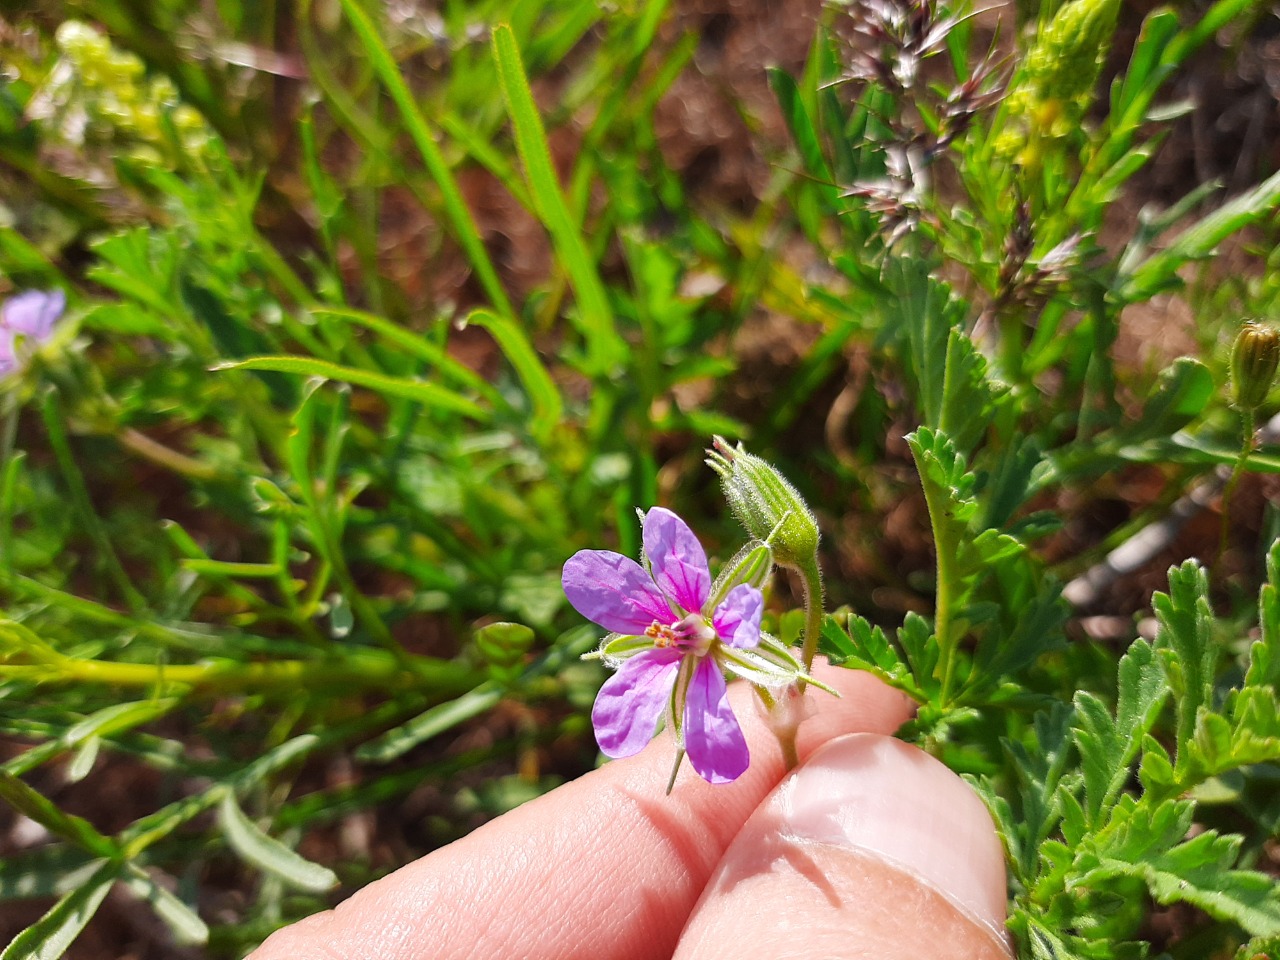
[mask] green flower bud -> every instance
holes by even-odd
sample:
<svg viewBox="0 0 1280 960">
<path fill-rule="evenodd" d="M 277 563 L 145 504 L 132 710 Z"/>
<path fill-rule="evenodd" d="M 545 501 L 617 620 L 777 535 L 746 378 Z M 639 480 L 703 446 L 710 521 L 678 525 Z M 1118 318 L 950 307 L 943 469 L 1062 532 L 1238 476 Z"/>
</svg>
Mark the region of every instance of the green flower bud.
<svg viewBox="0 0 1280 960">
<path fill-rule="evenodd" d="M 724 566 L 712 587 L 711 598 L 706 605 L 710 609 L 716 609 L 733 588 L 741 584 L 746 584 L 762 591 L 772 572 L 774 563 L 770 547 L 759 541 L 752 541 L 747 544 Z"/>
<path fill-rule="evenodd" d="M 1231 383 L 1234 403 L 1239 409 L 1255 411 L 1265 400 L 1274 382 L 1280 361 L 1280 331 L 1268 324 L 1253 320 L 1246 320 L 1237 335 L 1231 352 Z"/>
<path fill-rule="evenodd" d="M 721 476 L 724 494 L 735 514 L 750 535 L 762 541 L 769 547 L 774 562 L 782 566 L 798 568 L 816 568 L 819 534 L 816 519 L 794 487 L 772 466 L 760 458 L 746 452 L 742 445 L 733 448 L 722 438 L 716 436 L 707 463 Z"/>
<path fill-rule="evenodd" d="M 535 638 L 534 631 L 526 625 L 507 622 L 498 622 L 488 624 L 476 630 L 473 639 L 477 650 L 486 663 L 491 678 L 505 684 L 511 684 L 518 678 L 523 669 L 525 656 L 531 647 Z"/>
</svg>

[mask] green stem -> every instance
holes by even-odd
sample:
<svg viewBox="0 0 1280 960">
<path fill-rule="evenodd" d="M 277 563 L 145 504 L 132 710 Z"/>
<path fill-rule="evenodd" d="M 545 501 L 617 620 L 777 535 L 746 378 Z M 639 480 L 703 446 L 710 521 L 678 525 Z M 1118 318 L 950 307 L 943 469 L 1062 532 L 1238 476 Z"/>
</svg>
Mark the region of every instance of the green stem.
<svg viewBox="0 0 1280 960">
<path fill-rule="evenodd" d="M 937 496 L 930 493 L 931 485 L 926 483 L 924 488 L 937 555 L 937 582 L 935 602 L 934 633 L 939 649 L 939 660 L 936 672 L 940 679 L 939 704 L 945 707 L 948 703 L 955 665 L 955 645 L 951 640 L 952 624 L 953 589 L 958 580 L 954 566 L 956 552 L 955 545 L 946 537 L 943 522 L 947 505 L 937 501 Z"/>
<path fill-rule="evenodd" d="M 55 391 L 51 389 L 45 392 L 41 409 L 48 439 L 69 491 L 71 508 L 78 515 L 84 531 L 97 548 L 103 567 L 131 612 L 138 614 L 147 608 L 145 599 L 132 583 L 115 549 L 105 525 L 93 506 L 85 479 L 74 459 L 65 429 L 65 419 Z"/>
<path fill-rule="evenodd" d="M 436 695 L 454 695 L 471 689 L 482 680 L 479 673 L 467 665 L 426 657 L 412 657 L 409 670 L 395 657 L 380 650 L 368 649 L 322 660 L 286 660 L 246 663 L 228 660 L 209 660 L 189 665 L 166 665 L 161 668 L 151 664 L 115 662 L 55 655 L 49 663 L 0 665 L 0 677 L 25 677 L 42 681 L 105 685 L 113 687 L 153 687 L 161 683 L 172 683 L 206 693 L 341 688 L 371 689 L 383 692 L 394 690 L 427 690 Z"/>
<path fill-rule="evenodd" d="M 1256 431 L 1255 412 L 1251 409 L 1244 409 L 1240 411 L 1242 430 L 1241 448 L 1222 494 L 1221 503 L 1221 522 L 1218 548 L 1214 568 L 1220 567 L 1222 558 L 1227 548 L 1230 519 L 1230 502 L 1248 459 L 1255 447 L 1255 435 Z"/>
<path fill-rule="evenodd" d="M 820 572 L 816 558 L 811 558 L 803 567 L 798 568 L 803 584 L 803 598 L 805 610 L 805 619 L 802 652 L 802 661 L 806 673 L 811 672 L 813 661 L 817 652 L 824 614 L 824 598 Z M 797 692 L 803 694 L 806 684 L 802 679 L 797 682 Z"/>
</svg>

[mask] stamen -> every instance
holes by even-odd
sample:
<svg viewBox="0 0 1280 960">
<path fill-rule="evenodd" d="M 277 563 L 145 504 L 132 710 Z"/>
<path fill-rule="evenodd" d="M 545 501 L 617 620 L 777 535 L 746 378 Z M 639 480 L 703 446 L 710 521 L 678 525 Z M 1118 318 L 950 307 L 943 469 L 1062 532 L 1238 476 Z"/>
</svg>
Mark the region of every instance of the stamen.
<svg viewBox="0 0 1280 960">
<path fill-rule="evenodd" d="M 645 635 L 653 639 L 657 648 L 668 648 L 676 646 L 679 639 L 671 626 L 664 625 L 655 620 L 645 630 Z"/>
</svg>

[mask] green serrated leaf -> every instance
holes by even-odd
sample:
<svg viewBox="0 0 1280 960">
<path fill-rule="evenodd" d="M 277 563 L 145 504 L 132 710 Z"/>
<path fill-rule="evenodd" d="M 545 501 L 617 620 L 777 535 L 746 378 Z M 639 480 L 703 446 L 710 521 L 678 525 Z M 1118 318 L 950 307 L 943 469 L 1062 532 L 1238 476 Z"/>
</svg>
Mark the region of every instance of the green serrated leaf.
<svg viewBox="0 0 1280 960">
<path fill-rule="evenodd" d="M 997 407 L 1008 399 L 1010 389 L 989 376 L 987 361 L 957 325 L 949 330 L 946 346 L 944 377 L 937 425 L 939 430 L 949 435 L 959 451 L 972 452 L 997 417 Z"/>
<path fill-rule="evenodd" d="M 1179 748 L 1179 766 L 1184 762 L 1184 748 L 1193 736 L 1199 708 L 1210 701 L 1217 653 L 1211 632 L 1212 615 L 1208 599 L 1208 580 L 1204 569 L 1193 559 L 1169 570 L 1169 594 L 1157 593 L 1152 597 L 1159 624 L 1155 647 L 1159 650 L 1177 706 L 1177 741 Z"/>
<path fill-rule="evenodd" d="M 1161 789 L 1166 790 L 1176 784 L 1176 779 L 1171 758 L 1162 745 L 1149 735 L 1142 739 L 1142 757 L 1139 769 L 1140 780 L 1147 790 Z"/>
<path fill-rule="evenodd" d="M 1177 902 L 1190 903 L 1218 919 L 1237 923 L 1252 936 L 1268 936 L 1280 934 L 1280 888 L 1272 877 L 1261 872 L 1228 869 L 1236 861 L 1241 838 L 1222 836 L 1213 831 L 1207 831 L 1147 861 L 1104 861 L 1104 867 L 1143 878 L 1156 901 L 1166 905 Z"/>
<path fill-rule="evenodd" d="M 1129 648 L 1121 659 L 1118 669 L 1118 690 L 1116 716 L 1116 726 L 1126 738 L 1125 759 L 1126 764 L 1136 756 L 1142 742 L 1152 727 L 1169 692 L 1165 677 L 1151 644 L 1139 638 Z"/>
<path fill-rule="evenodd" d="M 339 881 L 335 873 L 327 868 L 307 860 L 258 828 L 244 813 L 230 792 L 222 797 L 219 809 L 219 820 L 229 844 L 245 861 L 299 889 L 315 892 L 324 892 L 336 887 Z"/>
<path fill-rule="evenodd" d="M 1245 683 L 1249 686 L 1269 685 L 1280 690 L 1280 539 L 1270 547 L 1267 559 L 1267 582 L 1260 588 L 1259 603 L 1259 620 L 1261 637 L 1251 645 Z"/>
<path fill-rule="evenodd" d="M 939 645 L 928 622 L 913 611 L 907 614 L 898 632 L 898 642 L 910 663 L 917 685 L 926 690 L 937 687 L 933 680 L 940 654 Z"/>
<path fill-rule="evenodd" d="M 941 429 L 943 420 L 949 335 L 952 329 L 960 327 L 964 323 L 965 304 L 953 296 L 949 287 L 932 276 L 929 262 L 919 259 L 898 257 L 887 261 L 884 270 L 884 281 L 891 295 L 884 301 L 886 329 L 903 338 L 906 363 L 923 423 L 930 428 Z"/>
<path fill-rule="evenodd" d="M 1102 814 L 1104 805 L 1117 782 L 1122 783 L 1127 770 L 1123 763 L 1125 740 L 1105 704 L 1093 694 L 1081 691 L 1074 697 L 1075 711 L 1073 726 L 1077 748 L 1081 757 L 1085 788 L 1087 824 L 1096 827 Z"/>
</svg>

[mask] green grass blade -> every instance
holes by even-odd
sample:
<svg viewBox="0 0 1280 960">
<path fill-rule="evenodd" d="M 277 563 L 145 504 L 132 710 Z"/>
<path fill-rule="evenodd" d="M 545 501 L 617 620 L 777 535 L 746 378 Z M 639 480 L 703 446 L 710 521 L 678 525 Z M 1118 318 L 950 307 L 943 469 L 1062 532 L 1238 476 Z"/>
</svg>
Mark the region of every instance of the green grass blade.
<svg viewBox="0 0 1280 960">
<path fill-rule="evenodd" d="M 132 612 L 138 613 L 146 609 L 146 601 L 133 584 L 91 499 L 86 481 L 74 458 L 66 431 L 66 422 L 56 390 L 51 388 L 45 391 L 41 405 L 41 412 L 49 442 L 69 490 L 72 508 L 77 512 L 86 533 L 97 548 L 105 571 Z"/>
<path fill-rule="evenodd" d="M 484 378 L 448 355 L 446 351 L 413 332 L 378 315 L 355 309 L 332 307 L 315 307 L 310 311 L 314 314 L 322 314 L 343 318 L 366 328 L 437 368 L 442 375 L 470 388 L 495 405 L 505 405 L 502 395 Z"/>
<path fill-rule="evenodd" d="M 230 845 L 244 860 L 302 890 L 324 893 L 338 885 L 338 877 L 328 868 L 307 860 L 257 827 L 243 812 L 232 794 L 228 793 L 223 798 L 219 809 L 220 821 Z"/>
<path fill-rule="evenodd" d="M 521 327 L 512 320 L 487 310 L 474 310 L 467 321 L 481 327 L 490 333 L 516 372 L 528 394 L 533 411 L 530 427 L 531 433 L 542 442 L 546 441 L 562 416 L 563 402 L 555 383 Z"/>
<path fill-rule="evenodd" d="M 94 915 L 117 878 L 120 868 L 117 862 L 106 862 L 84 884 L 66 895 L 38 921 L 18 935 L 0 955 L 0 960 L 56 960 L 61 957 Z"/>
<path fill-rule="evenodd" d="M 485 423 L 492 417 L 490 412 L 472 401 L 436 384 L 388 376 L 307 357 L 278 355 L 257 357 L 217 364 L 210 370 L 221 371 L 236 369 L 272 371 L 305 375 L 361 386 L 384 395 L 417 401 L 427 406 L 460 414 Z"/>
<path fill-rule="evenodd" d="M 1121 301 L 1127 303 L 1148 299 L 1160 291 L 1180 282 L 1176 271 L 1184 264 L 1211 256 L 1222 241 L 1235 232 L 1267 215 L 1280 204 L 1280 173 L 1276 173 L 1248 192 L 1236 197 L 1183 231 L 1163 249 L 1155 253 L 1135 268 L 1130 276 L 1122 278 L 1118 296 Z"/>
<path fill-rule="evenodd" d="M 399 69 L 373 23 L 355 0 L 339 0 L 344 12 L 380 80 L 398 109 L 408 132 L 419 152 L 424 164 L 440 190 L 446 214 L 486 293 L 498 311 L 511 316 L 515 314 L 456 181 L 436 142 L 432 131 Z"/>
<path fill-rule="evenodd" d="M 625 345 L 616 332 L 604 285 L 568 207 L 555 172 L 542 123 L 532 96 L 514 35 L 508 26 L 500 25 L 493 32 L 493 51 L 514 131 L 518 150 L 539 218 L 550 234 L 557 254 L 573 285 L 578 299 L 580 325 L 587 342 L 588 361 L 591 372 L 601 375 L 625 358 Z"/>
</svg>

